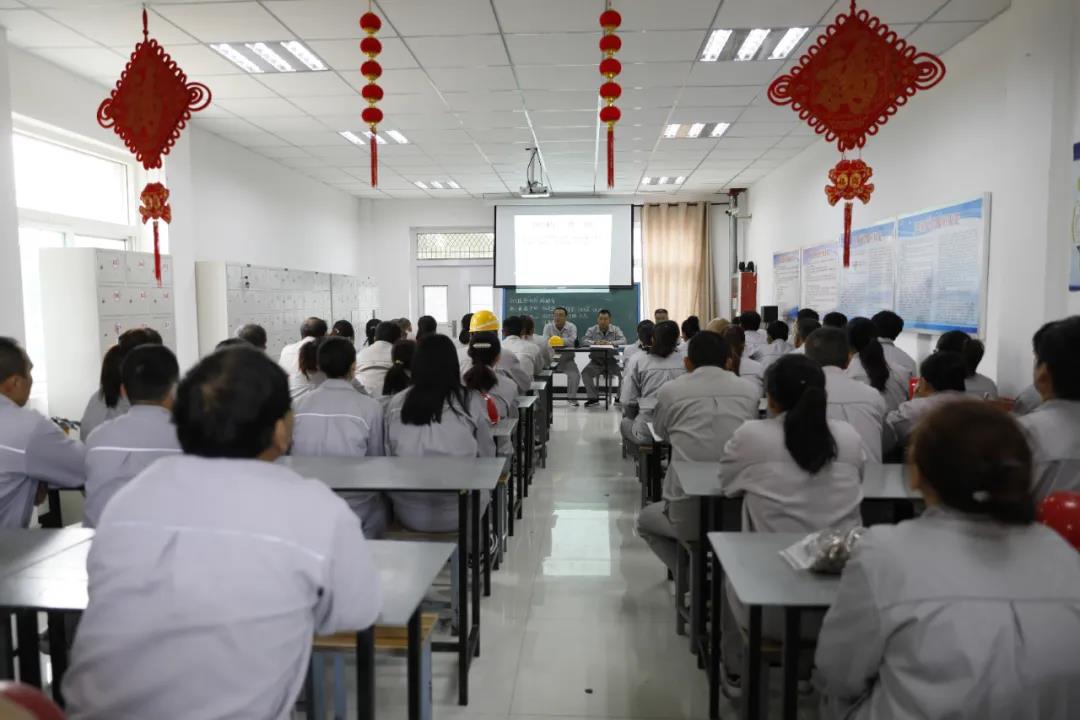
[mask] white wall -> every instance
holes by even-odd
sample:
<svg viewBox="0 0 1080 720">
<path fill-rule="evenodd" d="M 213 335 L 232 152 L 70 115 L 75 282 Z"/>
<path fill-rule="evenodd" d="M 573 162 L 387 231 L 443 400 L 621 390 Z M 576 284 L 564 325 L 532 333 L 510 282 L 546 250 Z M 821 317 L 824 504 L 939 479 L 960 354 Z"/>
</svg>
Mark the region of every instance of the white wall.
<svg viewBox="0 0 1080 720">
<path fill-rule="evenodd" d="M 916 97 L 868 141 L 863 157 L 874 169 L 877 189 L 869 206 L 855 205 L 856 226 L 899 214 L 972 197 L 986 191 L 993 193 L 987 335 L 988 351 L 981 370 L 998 378 L 1007 392 L 1030 383 L 1030 337 L 1040 321 L 1065 314 L 1067 301 L 1062 224 L 1070 214 L 1071 198 L 1066 197 L 1072 114 L 1062 123 L 1061 110 L 1072 110 L 1072 13 L 1070 0 L 1013 0 L 1013 8 L 944 55 L 948 75 L 939 86 Z M 842 230 L 842 209 L 828 206 L 823 192 L 828 170 L 840 157 L 834 145 L 820 141 L 753 186 L 749 194 L 752 219 L 747 222 L 747 258 L 766 270 L 759 275 L 761 304 L 772 300 L 771 253 L 835 238 Z M 904 338 L 909 349 L 914 349 L 914 338 Z"/>
<path fill-rule="evenodd" d="M 21 341 L 25 338 L 22 303 L 21 272 L 18 238 L 17 215 L 14 186 L 13 148 L 11 142 L 0 142 L 0 335 L 14 337 Z M 0 26 L 0 138 L 10 138 L 12 130 L 11 123 L 11 94 L 9 82 L 9 59 L 10 47 L 7 43 L 5 29 Z"/>
</svg>

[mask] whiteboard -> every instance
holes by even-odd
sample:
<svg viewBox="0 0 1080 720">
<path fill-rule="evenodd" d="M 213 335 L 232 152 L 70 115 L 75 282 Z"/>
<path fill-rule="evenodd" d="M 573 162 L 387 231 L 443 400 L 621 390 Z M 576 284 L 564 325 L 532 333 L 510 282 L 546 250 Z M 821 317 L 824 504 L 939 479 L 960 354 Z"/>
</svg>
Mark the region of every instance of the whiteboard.
<svg viewBox="0 0 1080 720">
<path fill-rule="evenodd" d="M 905 319 L 905 329 L 936 333 L 956 330 L 979 335 L 985 317 L 986 285 L 988 263 L 990 195 L 986 194 L 976 199 L 897 218 L 895 311 Z"/>
<path fill-rule="evenodd" d="M 896 284 L 895 267 L 895 248 L 896 222 L 890 221 L 852 231 L 850 261 L 849 267 L 840 269 L 840 311 L 849 317 L 871 317 L 879 311 L 893 308 Z"/>
<path fill-rule="evenodd" d="M 800 273 L 801 269 L 801 251 L 797 249 L 790 251 L 773 254 L 774 302 L 778 307 L 779 318 L 790 320 L 795 317 L 800 307 L 801 293 Z"/>
<path fill-rule="evenodd" d="M 836 310 L 839 304 L 840 288 L 840 279 L 841 247 L 839 241 L 802 248 L 802 307 L 815 309 L 822 314 Z"/>
</svg>

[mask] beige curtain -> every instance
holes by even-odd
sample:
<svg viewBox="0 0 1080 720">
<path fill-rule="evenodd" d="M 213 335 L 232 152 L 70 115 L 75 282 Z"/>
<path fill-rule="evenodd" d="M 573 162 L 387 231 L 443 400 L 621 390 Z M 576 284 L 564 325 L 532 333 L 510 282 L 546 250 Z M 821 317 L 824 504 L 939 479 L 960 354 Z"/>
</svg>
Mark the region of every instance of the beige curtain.
<svg viewBox="0 0 1080 720">
<path fill-rule="evenodd" d="M 642 207 L 642 240 L 645 305 L 646 315 L 651 318 L 653 309 L 662 307 L 668 309 L 671 319 L 680 322 L 690 315 L 698 315 L 703 327 L 713 316 L 715 308 L 714 293 L 713 262 L 707 224 L 707 202 L 652 205 Z"/>
</svg>

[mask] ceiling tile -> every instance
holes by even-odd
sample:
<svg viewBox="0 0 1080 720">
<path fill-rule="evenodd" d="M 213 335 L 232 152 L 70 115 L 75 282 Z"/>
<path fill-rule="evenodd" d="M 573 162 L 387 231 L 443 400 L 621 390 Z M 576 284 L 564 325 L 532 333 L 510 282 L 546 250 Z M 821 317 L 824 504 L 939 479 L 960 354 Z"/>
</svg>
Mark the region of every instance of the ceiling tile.
<svg viewBox="0 0 1080 720">
<path fill-rule="evenodd" d="M 472 138 L 462 129 L 445 129 L 443 130 L 423 130 L 411 131 L 408 135 L 410 142 L 425 147 L 432 145 L 444 146 L 451 145 L 462 145 L 462 152 L 476 154 L 475 147 L 472 143 Z"/>
<path fill-rule="evenodd" d="M 309 156 L 305 157 L 294 157 L 282 158 L 278 160 L 281 164 L 295 168 L 305 168 L 321 166 L 325 164 L 325 160 L 320 157 Z M 306 151 L 310 152 L 313 148 L 302 148 Z"/>
<path fill-rule="evenodd" d="M 299 37 L 306 39 L 330 39 L 347 38 L 358 39 L 365 35 L 358 22 L 361 14 L 367 10 L 366 5 L 352 0 L 265 0 L 263 4 L 269 12 L 275 16 Z M 384 25 L 383 29 L 379 32 L 380 40 L 393 35 L 392 31 Z"/>
<path fill-rule="evenodd" d="M 627 111 L 636 108 L 652 108 L 665 107 L 669 108 L 674 104 L 680 89 L 676 87 L 670 87 L 664 88 L 654 87 L 645 89 L 625 88 L 619 103 L 625 115 Z"/>
<path fill-rule="evenodd" d="M 597 4 L 585 2 L 581 0 L 545 0 L 538 2 L 531 0 L 493 0 L 501 27 L 505 33 L 531 33 L 595 31 L 599 33 Z"/>
<path fill-rule="evenodd" d="M 596 91 L 583 90 L 575 91 L 558 91 L 532 90 L 524 92 L 525 106 L 530 110 L 536 109 L 543 110 L 578 110 L 597 108 L 599 99 Z"/>
<path fill-rule="evenodd" d="M 710 27 L 712 19 L 720 3 L 716 0 L 679 0 L 675 2 L 660 0 L 620 0 L 619 9 L 623 19 L 622 29 L 627 31 L 638 30 L 699 29 L 704 30 Z"/>
<path fill-rule="evenodd" d="M 183 71 L 193 80 L 203 80 L 207 76 L 244 74 L 242 70 L 211 49 L 203 45 L 170 45 L 168 51 L 172 58 Z M 115 47 L 114 49 L 123 53 L 130 53 L 131 47 Z"/>
<path fill-rule="evenodd" d="M 225 75 L 215 76 L 206 84 L 210 86 L 214 100 L 242 98 L 256 98 L 275 97 L 276 93 L 246 73 L 238 75 Z"/>
<path fill-rule="evenodd" d="M 291 103 L 281 98 L 236 98 L 218 101 L 218 104 L 237 115 L 251 119 L 263 117 L 293 117 L 305 115 L 303 111 Z"/>
<path fill-rule="evenodd" d="M 691 62 L 653 62 L 651 63 L 640 63 L 624 64 L 623 73 L 617 80 L 625 87 L 637 88 L 681 86 L 690 74 Z"/>
<path fill-rule="evenodd" d="M 415 55 L 421 65 L 429 68 L 440 67 L 470 67 L 508 65 L 509 60 L 501 39 L 498 35 L 461 35 L 456 36 L 422 37 L 406 38 L 405 42 Z M 455 0 L 455 5 L 462 0 Z"/>
<path fill-rule="evenodd" d="M 0 27 L 6 28 L 8 41 L 16 46 L 24 48 L 59 47 L 95 47 L 95 42 L 55 21 L 33 10 L 27 9 L 14 9 L 12 10 L 0 10 Z"/>
<path fill-rule="evenodd" d="M 547 128 L 593 126 L 597 123 L 597 110 L 591 109 L 587 110 L 530 111 L 529 116 L 535 128 Z"/>
<path fill-rule="evenodd" d="M 443 92 L 497 90 L 511 90 L 517 87 L 512 70 L 507 66 L 504 67 L 456 68 L 430 68 L 428 71 L 437 88 Z"/>
<path fill-rule="evenodd" d="M 221 137 L 246 147 L 255 148 L 267 146 L 280 146 L 282 139 L 274 135 L 260 130 L 255 130 L 241 133 L 220 133 Z"/>
<path fill-rule="evenodd" d="M 518 65 L 577 64 L 593 64 L 594 69 L 599 62 L 601 55 L 596 43 L 597 36 L 590 34 L 571 34 L 567 35 L 555 34 L 538 34 L 534 35 L 507 35 L 506 42 L 513 62 Z"/>
<path fill-rule="evenodd" d="M 128 57 L 106 48 L 36 48 L 34 54 L 78 74 L 89 74 L 95 76 L 105 76 L 113 78 L 111 85 L 118 80 L 125 67 Z"/>
<path fill-rule="evenodd" d="M 760 137 L 732 137 L 724 136 L 720 141 L 717 150 L 754 150 L 763 151 L 772 148 L 780 138 Z"/>
<path fill-rule="evenodd" d="M 298 147 L 287 145 L 281 145 L 279 146 L 272 146 L 261 148 L 259 152 L 268 157 L 276 159 L 287 158 L 310 157 L 305 151 Z"/>
<path fill-rule="evenodd" d="M 302 109 L 307 113 L 316 116 L 331 115 L 348 115 L 357 118 L 365 105 L 365 101 L 356 93 L 350 96 L 338 95 L 327 97 L 297 97 L 293 103 Z"/>
<path fill-rule="evenodd" d="M 384 12 L 384 18 L 403 36 L 434 35 L 460 35 L 470 33 L 498 33 L 498 28 L 489 0 L 453 0 L 449 2 L 425 0 L 380 0 L 379 4 Z"/>
<path fill-rule="evenodd" d="M 270 117 L 253 119 L 253 124 L 266 131 L 277 134 L 285 132 L 290 133 L 319 133 L 331 129 L 313 118 L 307 117 Z"/>
<path fill-rule="evenodd" d="M 698 122 L 709 123 L 727 122 L 734 123 L 742 111 L 741 108 L 680 108 L 671 113 L 668 122 L 681 124 Z"/>
<path fill-rule="evenodd" d="M 560 66 L 517 66 L 516 70 L 519 86 L 524 90 L 591 90 L 596 91 L 605 79 L 598 73 L 596 65 Z"/>
<path fill-rule="evenodd" d="M 859 0 L 858 7 L 867 10 L 872 15 L 880 17 L 882 21 L 890 25 L 901 23 L 919 23 L 925 21 L 928 17 L 942 6 L 945 0 L 905 0 L 901 3 L 894 0 Z M 834 16 L 842 9 L 846 11 L 847 7 L 839 7 L 828 17 L 825 24 L 831 22 Z M 976 0 L 982 3 L 986 0 Z"/>
<path fill-rule="evenodd" d="M 739 120 L 726 132 L 725 137 L 758 137 L 781 138 L 785 136 L 798 124 L 797 120 L 786 122 L 754 122 Z M 791 118 L 797 118 L 792 112 Z"/>
<path fill-rule="evenodd" d="M 780 106 L 776 105 L 763 96 L 759 96 L 758 103 L 747 107 L 739 118 L 743 121 L 766 122 L 790 122 L 798 120 L 798 114 L 792 110 L 790 105 Z"/>
<path fill-rule="evenodd" d="M 696 58 L 701 45 L 706 37 L 703 31 L 667 31 L 659 30 L 640 33 L 622 33 L 623 46 L 617 57 L 623 62 L 692 61 Z"/>
<path fill-rule="evenodd" d="M 522 108 L 521 94 L 516 91 L 493 91 L 491 92 L 472 92 L 444 93 L 444 97 L 452 110 L 470 111 L 483 110 L 513 110 Z"/>
<path fill-rule="evenodd" d="M 490 128 L 527 127 L 527 119 L 524 111 L 492 111 L 490 112 L 457 112 L 456 115 L 467 128 L 485 129 Z"/>
<path fill-rule="evenodd" d="M 214 3 L 193 3 L 155 6 L 155 11 L 180 28 L 204 43 L 282 40 L 290 39 L 294 36 L 265 9 L 256 2 Z"/>
<path fill-rule="evenodd" d="M 90 9 L 76 7 L 44 10 L 46 15 L 93 40 L 106 46 L 121 46 L 128 45 L 130 51 L 138 41 L 142 40 L 142 27 L 141 14 L 138 9 L 130 6 L 114 8 L 97 6 Z M 150 36 L 156 39 L 168 49 L 170 44 L 194 43 L 195 39 L 155 13 L 151 13 L 149 19 Z"/>
<path fill-rule="evenodd" d="M 595 125 L 584 127 L 540 128 L 535 129 L 538 140 L 546 145 L 550 141 L 575 141 L 579 140 L 588 141 L 595 141 L 598 135 L 598 128 Z"/>
<path fill-rule="evenodd" d="M 432 93 L 432 87 L 428 77 L 421 68 L 412 68 L 386 69 L 377 83 L 386 91 L 388 97 L 397 94 Z M 367 84 L 368 80 L 357 72 L 344 74 L 347 81 L 352 87 L 358 89 Z"/>
<path fill-rule="evenodd" d="M 335 72 L 331 71 L 317 72 L 271 73 L 264 73 L 259 76 L 258 80 L 279 94 L 289 98 L 306 97 L 321 97 L 337 95 L 357 97 L 356 91 Z"/>
<path fill-rule="evenodd" d="M 907 38 L 920 52 L 928 52 L 936 54 L 941 54 L 948 50 L 981 27 L 984 23 L 978 22 L 934 23 L 923 24 Z"/>
<path fill-rule="evenodd" d="M 700 63 L 695 64 L 687 84 L 709 86 L 738 85 L 751 85 L 760 86 L 768 84 L 780 70 L 784 61 L 763 60 L 764 61 L 737 62 L 735 61 Z"/>
<path fill-rule="evenodd" d="M 801 150 L 809 146 L 818 141 L 816 137 L 802 136 L 790 136 L 781 139 L 774 147 L 776 148 L 795 149 Z"/>
<path fill-rule="evenodd" d="M 423 93 L 411 93 L 407 94 L 395 93 L 388 93 L 378 105 L 387 116 L 402 114 L 415 114 L 433 112 L 441 112 L 445 111 L 445 105 L 437 93 L 433 89 Z"/>
<path fill-rule="evenodd" d="M 396 127 L 401 130 L 428 129 L 447 129 L 459 127 L 460 123 L 454 115 L 443 111 L 410 114 L 404 113 L 395 113 L 394 120 Z"/>
<path fill-rule="evenodd" d="M 474 140 L 485 144 L 492 143 L 527 143 L 532 142 L 533 138 L 532 132 L 527 128 L 492 128 L 481 131 L 474 131 L 471 135 Z"/>
<path fill-rule="evenodd" d="M 799 0 L 795 2 L 788 0 L 725 0 L 722 5 L 715 26 L 727 28 L 762 28 L 804 26 L 816 26 L 833 5 L 835 0 Z"/>
<path fill-rule="evenodd" d="M 757 85 L 747 86 L 727 86 L 715 87 L 685 86 L 679 100 L 679 107 L 740 107 L 750 104 L 759 93 L 765 92 L 765 87 Z"/>
<path fill-rule="evenodd" d="M 1010 0 L 952 0 L 946 6 L 933 17 L 933 21 L 985 21 L 991 19 L 1010 6 Z"/>
<path fill-rule="evenodd" d="M 360 65 L 368 58 L 359 52 L 357 40 L 327 40 L 309 41 L 305 40 L 306 45 L 333 69 L 348 72 L 354 72 L 358 77 Z M 378 61 L 384 69 L 412 68 L 417 66 L 415 61 L 401 40 L 393 37 L 384 38 L 380 37 L 384 51 L 378 57 Z"/>
</svg>

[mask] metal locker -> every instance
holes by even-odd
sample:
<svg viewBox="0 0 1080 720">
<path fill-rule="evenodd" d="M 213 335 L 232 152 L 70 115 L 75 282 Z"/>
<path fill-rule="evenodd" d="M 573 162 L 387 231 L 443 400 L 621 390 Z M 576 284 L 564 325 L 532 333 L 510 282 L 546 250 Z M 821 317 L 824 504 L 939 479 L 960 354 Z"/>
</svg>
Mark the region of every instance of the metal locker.
<svg viewBox="0 0 1080 720">
<path fill-rule="evenodd" d="M 124 287 L 98 287 L 98 297 L 99 317 L 120 317 L 126 315 L 127 309 L 127 299 Z"/>
<path fill-rule="evenodd" d="M 125 283 L 126 268 L 123 251 L 97 250 L 96 255 L 97 267 L 96 271 L 98 284 L 121 284 Z"/>
<path fill-rule="evenodd" d="M 243 275 L 241 266 L 230 264 L 226 266 L 226 284 L 227 290 L 240 290 L 243 284 L 242 275 Z"/>
<path fill-rule="evenodd" d="M 125 277 L 127 285 L 149 285 L 156 284 L 156 280 L 154 276 L 154 264 L 152 255 L 144 253 L 133 253 L 127 253 L 126 262 Z"/>
<path fill-rule="evenodd" d="M 121 326 L 119 321 L 115 319 L 101 319 L 99 322 L 99 338 L 102 356 L 117 342 L 121 330 Z"/>
<path fill-rule="evenodd" d="M 164 345 L 175 352 L 176 350 L 176 338 L 175 321 L 173 317 L 169 316 L 153 316 L 145 319 L 147 324 L 156 330 L 161 334 Z"/>
<path fill-rule="evenodd" d="M 154 303 L 151 297 L 151 288 L 145 287 L 132 287 L 126 289 L 128 316 L 142 316 L 149 315 L 152 311 Z"/>
</svg>

